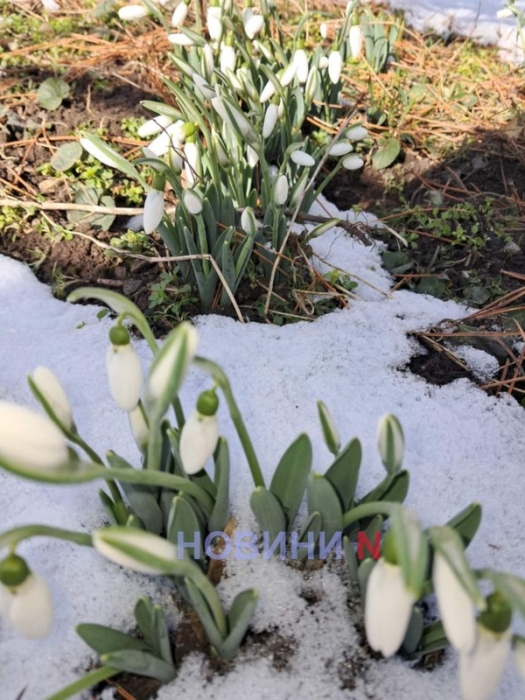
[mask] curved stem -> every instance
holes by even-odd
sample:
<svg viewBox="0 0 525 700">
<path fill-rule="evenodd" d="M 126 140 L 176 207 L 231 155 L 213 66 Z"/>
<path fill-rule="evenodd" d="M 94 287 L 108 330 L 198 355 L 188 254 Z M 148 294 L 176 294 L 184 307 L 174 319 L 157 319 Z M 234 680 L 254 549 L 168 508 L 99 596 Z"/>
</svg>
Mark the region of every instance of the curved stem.
<svg viewBox="0 0 525 700">
<path fill-rule="evenodd" d="M 121 672 L 119 670 L 108 666 L 103 666 L 90 672 L 84 676 L 46 699 L 47 700 L 66 700 L 95 685 Z"/>
<path fill-rule="evenodd" d="M 376 501 L 374 502 L 366 503 L 358 506 L 347 512 L 343 516 L 342 524 L 344 529 L 350 525 L 357 522 L 362 519 L 380 514 L 390 517 L 394 508 L 397 504 L 388 502 Z"/>
<path fill-rule="evenodd" d="M 0 534 L 0 548 L 15 548 L 19 542 L 33 537 L 42 536 L 65 540 L 83 546 L 92 546 L 92 540 L 91 535 L 74 531 L 67 530 L 50 526 L 37 524 L 31 524 L 13 528 Z"/>
</svg>

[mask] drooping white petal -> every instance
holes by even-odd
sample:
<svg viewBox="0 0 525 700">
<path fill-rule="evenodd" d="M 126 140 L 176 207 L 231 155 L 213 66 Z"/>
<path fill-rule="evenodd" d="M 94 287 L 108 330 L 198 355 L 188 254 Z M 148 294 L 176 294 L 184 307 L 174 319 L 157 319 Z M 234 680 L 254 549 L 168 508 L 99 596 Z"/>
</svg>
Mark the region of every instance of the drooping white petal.
<svg viewBox="0 0 525 700">
<path fill-rule="evenodd" d="M 463 700 L 489 700 L 493 693 L 504 671 L 511 649 L 511 641 L 512 633 L 509 629 L 500 634 L 489 631 L 478 622 L 476 644 L 470 653 L 460 654 L 460 683 Z"/>
<path fill-rule="evenodd" d="M 342 164 L 345 169 L 350 170 L 356 170 L 360 168 L 364 165 L 364 161 L 358 156 L 354 154 L 350 154 L 343 159 Z"/>
<path fill-rule="evenodd" d="M 333 84 L 337 84 L 340 78 L 343 61 L 342 62 L 342 57 L 339 51 L 332 51 L 328 58 L 328 72 L 330 79 Z"/>
<path fill-rule="evenodd" d="M 307 80 L 309 71 L 308 58 L 306 53 L 304 49 L 299 49 L 294 52 L 293 58 L 293 62 L 296 68 L 296 74 L 298 79 L 301 84 L 305 83 Z"/>
<path fill-rule="evenodd" d="M 437 550 L 434 555 L 433 568 L 433 584 L 436 595 L 442 623 L 449 642 L 459 651 L 463 653 L 471 651 L 476 641 L 476 627 L 475 610 L 470 598 L 446 560 Z"/>
<path fill-rule="evenodd" d="M 190 475 L 195 474 L 202 470 L 216 448 L 219 436 L 219 429 L 217 415 L 209 416 L 203 416 L 196 409 L 183 426 L 180 441 L 180 456 L 186 474 Z"/>
<path fill-rule="evenodd" d="M 148 15 L 148 10 L 144 6 L 140 5 L 129 5 L 119 8 L 118 15 L 121 20 L 128 21 L 136 21 L 145 17 Z"/>
<path fill-rule="evenodd" d="M 139 127 L 137 133 L 140 138 L 147 138 L 161 132 L 162 131 L 171 125 L 173 120 L 169 117 L 165 115 L 160 115 L 147 121 Z"/>
<path fill-rule="evenodd" d="M 149 429 L 145 419 L 143 411 L 139 403 L 137 407 L 128 413 L 128 417 L 132 434 L 135 441 L 140 450 L 143 451 L 147 446 L 149 438 Z"/>
<path fill-rule="evenodd" d="M 193 185 L 201 172 L 200 159 L 198 148 L 194 142 L 189 142 L 185 144 L 184 152 L 185 162 L 185 173 L 189 185 Z"/>
<path fill-rule="evenodd" d="M 277 123 L 279 116 L 279 110 L 278 106 L 272 103 L 268 107 L 266 111 L 263 124 L 263 128 L 262 132 L 263 138 L 267 139 L 272 133 Z"/>
<path fill-rule="evenodd" d="M 63 435 L 59 429 L 48 417 L 33 413 L 30 409 L 4 401 L 0 401 L 0 460 L 15 466 L 46 470 L 51 470 L 67 462 L 69 458 L 67 444 Z"/>
<path fill-rule="evenodd" d="M 277 206 L 281 206 L 285 204 L 288 197 L 289 190 L 289 186 L 288 181 L 285 175 L 279 175 L 275 181 L 273 187 L 273 195 L 274 201 Z"/>
<path fill-rule="evenodd" d="M 8 619 L 15 631 L 28 638 L 43 638 L 51 631 L 53 617 L 52 600 L 48 585 L 44 579 L 36 574 L 30 573 L 23 583 L 18 586 L 14 590 L 7 614 Z"/>
<path fill-rule="evenodd" d="M 12 590 L 8 587 L 0 583 L 0 615 L 7 616 L 12 601 L 13 595 Z"/>
<path fill-rule="evenodd" d="M 228 69 L 234 72 L 236 64 L 236 52 L 233 46 L 222 44 L 220 49 L 219 58 L 220 69 L 224 74 Z"/>
<path fill-rule="evenodd" d="M 140 360 L 132 345 L 129 343 L 125 345 L 110 345 L 107 352 L 106 363 L 110 391 L 113 398 L 118 407 L 127 412 L 133 411 L 137 406 L 140 396 L 142 384 L 142 370 Z"/>
<path fill-rule="evenodd" d="M 291 153 L 290 158 L 292 161 L 298 165 L 309 168 L 315 166 L 315 161 L 313 157 L 305 152 L 301 150 L 296 150 Z"/>
<path fill-rule="evenodd" d="M 346 130 L 345 134 L 345 138 L 351 141 L 361 140 L 367 137 L 368 133 L 365 127 L 359 126 L 354 126 Z"/>
<path fill-rule="evenodd" d="M 222 15 L 222 9 L 219 7 L 208 7 L 206 17 L 206 24 L 209 36 L 212 41 L 219 41 L 222 35 L 223 30 Z"/>
<path fill-rule="evenodd" d="M 151 189 L 147 195 L 144 208 L 143 223 L 144 232 L 149 235 L 155 230 L 162 219 L 164 212 L 164 192 L 158 191 L 160 190 Z"/>
<path fill-rule="evenodd" d="M 203 207 L 203 202 L 201 196 L 195 191 L 189 189 L 185 189 L 182 196 L 185 207 L 189 213 L 195 216 L 201 214 Z"/>
<path fill-rule="evenodd" d="M 244 25 L 245 31 L 248 37 L 253 40 L 255 36 L 259 34 L 262 30 L 264 26 L 264 19 L 261 15 L 257 15 L 253 14 L 247 21 Z"/>
<path fill-rule="evenodd" d="M 328 35 L 328 28 L 326 23 L 324 22 L 322 23 L 321 23 L 319 28 L 320 34 L 322 39 L 326 39 Z"/>
<path fill-rule="evenodd" d="M 257 153 L 252 147 L 248 145 L 246 151 L 247 159 L 248 163 L 251 168 L 255 168 L 259 161 L 259 157 Z"/>
<path fill-rule="evenodd" d="M 297 72 L 297 67 L 296 63 L 292 60 L 292 62 L 286 67 L 282 73 L 279 78 L 280 83 L 283 88 L 288 86 L 293 80 Z"/>
<path fill-rule="evenodd" d="M 363 40 L 363 36 L 359 25 L 351 25 L 349 32 L 349 37 L 350 55 L 353 60 L 357 60 L 361 55 Z"/>
<path fill-rule="evenodd" d="M 119 565 L 131 569 L 140 573 L 155 574 L 163 573 L 163 569 L 147 562 L 150 555 L 155 558 L 165 561 L 169 564 L 178 561 L 178 551 L 176 546 L 167 540 L 149 532 L 132 528 L 110 527 L 92 532 L 93 546 L 104 556 Z M 136 556 L 125 551 L 128 547 L 136 550 Z"/>
<path fill-rule="evenodd" d="M 325 70 L 329 65 L 329 60 L 327 56 L 321 56 L 319 60 L 319 62 L 318 66 L 320 70 Z"/>
<path fill-rule="evenodd" d="M 333 157 L 343 156 L 348 154 L 353 150 L 353 146 L 348 140 L 342 140 L 337 142 L 332 146 L 330 146 L 328 150 L 328 154 Z"/>
<path fill-rule="evenodd" d="M 187 16 L 188 12 L 188 5 L 184 2 L 180 2 L 175 8 L 172 15 L 171 22 L 172 27 L 177 28 L 181 26 L 184 22 Z"/>
<path fill-rule="evenodd" d="M 46 367 L 40 366 L 33 371 L 32 379 L 37 388 L 52 410 L 56 417 L 65 428 L 70 429 L 73 423 L 72 410 L 69 399 L 62 385 L 54 373 Z"/>
<path fill-rule="evenodd" d="M 276 89 L 274 83 L 270 80 L 268 80 L 260 95 L 260 103 L 262 104 L 268 100 L 275 94 Z"/>
<path fill-rule="evenodd" d="M 406 633 L 412 612 L 414 601 L 413 594 L 406 588 L 403 578 L 402 570 L 399 566 L 391 564 L 380 558 L 373 568 L 368 580 L 365 605 L 365 627 L 368 641 L 373 650 L 383 653 L 384 658 L 388 658 L 397 652 L 401 645 Z"/>
<path fill-rule="evenodd" d="M 189 36 L 181 32 L 182 33 L 173 33 L 168 35 L 167 40 L 171 43 L 175 45 L 189 47 L 194 45 L 194 40 Z"/>
</svg>

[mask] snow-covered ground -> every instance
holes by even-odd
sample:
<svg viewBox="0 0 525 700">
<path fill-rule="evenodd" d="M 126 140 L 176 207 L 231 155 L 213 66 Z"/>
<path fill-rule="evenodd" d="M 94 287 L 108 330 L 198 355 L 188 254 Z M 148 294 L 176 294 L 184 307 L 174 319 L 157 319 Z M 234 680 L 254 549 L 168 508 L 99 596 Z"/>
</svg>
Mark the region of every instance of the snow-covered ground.
<svg viewBox="0 0 525 700">
<path fill-rule="evenodd" d="M 318 253 L 373 284 L 380 292 L 361 284 L 358 290 L 363 300 L 311 323 L 299 323 L 281 328 L 257 324 L 242 325 L 228 318 L 208 316 L 196 319 L 200 335 L 199 353 L 220 363 L 229 375 L 268 479 L 283 451 L 302 430 L 310 434 L 314 448 L 314 468 L 323 473 L 329 462 L 316 415 L 316 399 L 322 399 L 333 413 L 344 441 L 356 435 L 363 441 L 364 457 L 359 491 L 363 493 L 381 478 L 384 471 L 374 446 L 377 419 L 387 411 L 399 415 L 407 437 L 405 465 L 412 473 L 408 503 L 425 525 L 442 523 L 471 501 L 482 501 L 485 520 L 469 551 L 473 565 L 493 566 L 525 577 L 523 487 L 524 411 L 512 398 L 492 398 L 465 379 L 437 389 L 420 378 L 398 370 L 416 351 L 406 331 L 423 328 L 446 317 L 455 319 L 467 313 L 463 306 L 405 292 L 387 293 L 390 280 L 380 266 L 379 246 L 365 248 L 337 229 L 314 241 Z M 160 690 L 159 700 L 250 697 L 254 700 L 292 700 L 349 699 L 438 700 L 458 698 L 456 657 L 450 651 L 443 665 L 431 673 L 413 669 L 404 660 L 373 661 L 359 647 L 354 625 L 359 612 L 347 609 L 347 592 L 334 566 L 306 575 L 278 561 L 232 561 L 218 592 L 226 604 L 243 588 L 257 587 L 261 597 L 252 623 L 255 630 L 276 630 L 296 647 L 286 670 L 276 671 L 270 659 L 242 654 L 233 671 L 206 681 L 203 658 L 193 654 L 182 663 L 176 681 Z M 82 435 L 100 451 L 111 448 L 137 463 L 138 456 L 128 434 L 127 419 L 111 402 L 105 374 L 105 353 L 110 319 L 97 320 L 97 307 L 60 303 L 22 264 L 0 256 L 0 398 L 34 406 L 24 377 L 40 363 L 53 369 L 67 388 Z M 33 568 L 50 582 L 55 606 L 55 623 L 51 635 L 43 641 L 25 641 L 0 620 L 1 700 L 15 700 L 25 687 L 24 700 L 40 700 L 82 674 L 93 657 L 73 631 L 74 625 L 85 620 L 130 629 L 134 601 L 143 593 L 168 606 L 172 590 L 148 577 L 122 571 L 92 550 L 50 540 L 31 540 L 20 549 Z M 39 486 L 0 472 L 1 529 L 38 521 L 84 531 L 100 526 L 105 518 L 94 486 L 70 487 Z M 229 420 L 223 410 L 220 421 L 232 451 L 232 508 L 242 531 L 257 527 L 247 502 L 253 482 Z M 520 700 L 525 690 L 510 663 L 496 700 Z M 210 386 L 203 374 L 191 371 L 181 396 L 188 411 L 198 391 Z M 343 689 L 339 673 L 355 664 L 355 688 Z M 319 602 L 311 607 L 300 594 L 304 589 L 317 595 Z M 137 343 L 145 365 L 150 355 L 145 342 Z"/>
</svg>

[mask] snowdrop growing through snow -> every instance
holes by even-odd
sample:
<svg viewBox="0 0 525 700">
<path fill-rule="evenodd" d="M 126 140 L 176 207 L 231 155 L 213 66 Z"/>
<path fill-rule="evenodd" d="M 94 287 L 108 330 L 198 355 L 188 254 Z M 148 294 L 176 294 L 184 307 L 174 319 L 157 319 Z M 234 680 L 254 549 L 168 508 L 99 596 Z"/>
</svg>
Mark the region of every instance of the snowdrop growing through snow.
<svg viewBox="0 0 525 700">
<path fill-rule="evenodd" d="M 148 10 L 144 6 L 140 5 L 126 5 L 118 10 L 118 15 L 121 20 L 128 21 L 136 21 L 145 17 L 148 15 Z"/>
<path fill-rule="evenodd" d="M 164 573 L 166 568 L 178 560 L 178 551 L 176 546 L 167 540 L 152 533 L 134 528 L 109 527 L 92 532 L 93 545 L 100 554 L 119 565 L 140 573 L 156 575 Z"/>
<path fill-rule="evenodd" d="M 219 428 L 217 414 L 219 402 L 215 391 L 211 390 L 201 393 L 197 401 L 196 409 L 184 425 L 180 439 L 180 456 L 186 475 L 193 475 L 201 471 L 215 450 L 219 437 Z"/>
<path fill-rule="evenodd" d="M 398 419 L 393 414 L 385 414 L 379 420 L 377 436 L 377 443 L 379 452 L 383 463 L 385 467 L 390 474 L 394 474 L 400 469 L 404 454 L 404 437 L 402 428 Z"/>
<path fill-rule="evenodd" d="M 25 561 L 16 554 L 11 554 L 0 563 L 0 614 L 6 618 L 16 632 L 28 638 L 43 638 L 51 631 L 53 615 L 51 595 L 46 581 L 40 576 L 30 571 Z"/>
<path fill-rule="evenodd" d="M 71 430 L 73 426 L 72 408 L 68 397 L 62 385 L 56 376 L 49 368 L 42 366 L 38 366 L 34 371 L 31 378 L 32 382 L 32 388 L 35 388 L 47 404 L 52 413 L 58 422 L 67 430 Z"/>
<path fill-rule="evenodd" d="M 106 357 L 106 366 L 111 394 L 118 407 L 129 413 L 137 407 L 140 397 L 142 382 L 142 370 L 140 360 L 130 341 L 129 332 L 122 325 L 116 325 L 110 329 L 109 335 L 110 341 Z"/>
<path fill-rule="evenodd" d="M 272 103 L 268 107 L 266 111 L 263 123 L 263 127 L 262 134 L 264 139 L 267 139 L 273 132 L 277 123 L 279 116 L 279 110 L 278 105 Z"/>
</svg>

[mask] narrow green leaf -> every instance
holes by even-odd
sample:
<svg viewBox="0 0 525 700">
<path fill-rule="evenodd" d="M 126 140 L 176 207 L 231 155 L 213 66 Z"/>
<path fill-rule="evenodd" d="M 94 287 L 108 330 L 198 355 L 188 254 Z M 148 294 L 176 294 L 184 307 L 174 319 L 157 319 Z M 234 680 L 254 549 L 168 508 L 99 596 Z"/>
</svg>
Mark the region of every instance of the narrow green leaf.
<svg viewBox="0 0 525 700">
<path fill-rule="evenodd" d="M 346 563 L 348 568 L 349 574 L 353 582 L 358 582 L 359 578 L 358 573 L 359 565 L 357 557 L 354 549 L 353 544 L 349 538 L 345 536 L 343 539 L 343 549 Z"/>
<path fill-rule="evenodd" d="M 126 650 L 127 649 L 141 651 L 151 651 L 151 647 L 146 640 L 141 640 L 128 634 L 113 629 L 102 625 L 89 623 L 82 623 L 76 626 L 75 631 L 88 646 L 100 655 L 116 651 Z"/>
<path fill-rule="evenodd" d="M 229 629 L 230 631 L 228 636 L 221 646 L 220 652 L 221 658 L 228 660 L 234 658 L 245 635 L 258 600 L 258 593 L 253 589 L 248 589 L 237 595 L 232 604 L 228 617 Z"/>
<path fill-rule="evenodd" d="M 286 532 L 286 519 L 279 501 L 274 494 L 263 487 L 257 487 L 252 493 L 250 500 L 250 504 L 258 522 L 260 528 L 263 533 L 267 533 L 272 543 L 281 532 Z"/>
<path fill-rule="evenodd" d="M 167 539 L 177 546 L 180 539 L 185 543 L 193 543 L 197 535 L 199 535 L 199 541 L 201 546 L 197 549 L 197 559 L 205 559 L 202 550 L 203 534 L 201 530 L 201 526 L 199 519 L 194 510 L 188 501 L 180 496 L 176 496 L 173 501 L 168 522 L 167 535 Z M 194 552 L 189 546 L 190 557 L 194 558 Z"/>
<path fill-rule="evenodd" d="M 112 499 L 102 489 L 98 489 L 98 494 L 103 507 L 109 520 L 110 524 L 115 525 L 119 524 L 117 516 L 115 510 L 115 505 Z"/>
<path fill-rule="evenodd" d="M 325 476 L 335 489 L 340 499 L 343 511 L 349 510 L 354 496 L 358 481 L 362 454 L 361 443 L 357 438 L 353 438 L 338 456 L 326 473 Z"/>
<path fill-rule="evenodd" d="M 215 461 L 215 478 L 217 489 L 214 506 L 208 524 L 208 529 L 210 532 L 217 531 L 223 531 L 230 518 L 229 495 L 230 468 L 229 451 L 227 441 L 222 436 L 219 440 Z"/>
<path fill-rule="evenodd" d="M 389 475 L 382 480 L 377 486 L 359 501 L 359 504 L 377 501 L 387 501 L 399 503 L 403 503 L 408 492 L 409 484 L 409 473 L 405 469 L 393 475 Z"/>
<path fill-rule="evenodd" d="M 174 679 L 176 674 L 174 666 L 156 657 L 149 653 L 141 651 L 127 650 L 112 652 L 101 656 L 102 662 L 111 667 L 130 673 L 155 678 L 163 683 L 169 683 Z"/>
<path fill-rule="evenodd" d="M 156 642 L 155 649 L 156 654 L 167 663 L 173 666 L 174 663 L 172 654 L 171 643 L 169 638 L 169 634 L 164 615 L 160 606 L 156 604 L 153 609 L 153 628 L 154 638 Z"/>
<path fill-rule="evenodd" d="M 460 535 L 466 548 L 474 538 L 481 522 L 482 516 L 482 508 L 480 503 L 472 503 L 447 522 L 446 524 L 456 530 Z"/>
<path fill-rule="evenodd" d="M 501 593 L 506 599 L 508 604 L 525 619 L 525 580 L 509 573 L 494 571 L 490 569 L 483 569 L 481 573 L 483 579 L 489 580 L 493 584 L 495 589 Z"/>
<path fill-rule="evenodd" d="M 153 615 L 154 615 L 152 602 L 146 596 L 142 596 L 137 602 L 134 609 L 134 616 L 138 626 L 144 638 L 149 645 L 151 649 L 155 648 L 154 628 Z"/>
<path fill-rule="evenodd" d="M 309 474 L 307 489 L 307 498 L 308 510 L 311 514 L 316 511 L 321 514 L 322 522 L 322 529 L 325 539 L 325 544 L 328 544 L 335 533 L 342 530 L 342 521 L 343 513 L 340 501 L 334 488 L 326 478 L 317 473 Z"/>
<path fill-rule="evenodd" d="M 281 459 L 276 469 L 269 489 L 279 500 L 286 518 L 288 532 L 291 530 L 300 504 L 303 498 L 312 461 L 312 449 L 309 437 L 303 433 L 289 447 Z"/>
<path fill-rule="evenodd" d="M 213 616 L 207 603 L 203 595 L 194 583 L 190 580 L 186 578 L 184 581 L 191 602 L 201 621 L 211 643 L 219 653 L 223 642 L 223 638 L 215 624 Z"/>
<path fill-rule="evenodd" d="M 414 606 L 412 612 L 411 618 L 408 627 L 402 646 L 402 651 L 408 655 L 412 655 L 416 650 L 421 640 L 423 632 L 423 617 L 420 609 L 416 606 Z"/>
<path fill-rule="evenodd" d="M 84 691 L 101 683 L 101 682 L 118 674 L 119 670 L 111 667 L 103 666 L 90 672 L 81 678 L 75 681 L 51 696 L 45 700 L 67 700 L 73 697 L 78 697 Z"/>
</svg>

